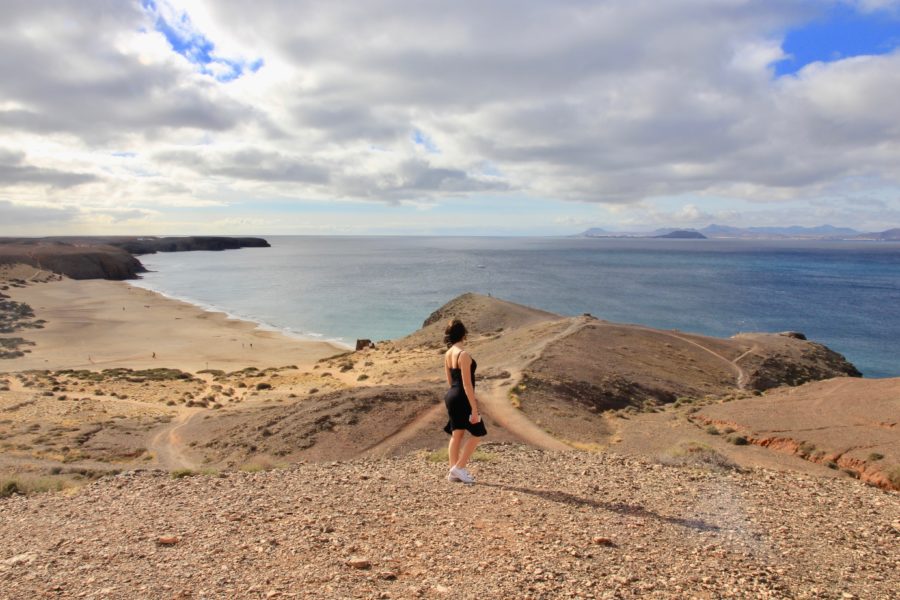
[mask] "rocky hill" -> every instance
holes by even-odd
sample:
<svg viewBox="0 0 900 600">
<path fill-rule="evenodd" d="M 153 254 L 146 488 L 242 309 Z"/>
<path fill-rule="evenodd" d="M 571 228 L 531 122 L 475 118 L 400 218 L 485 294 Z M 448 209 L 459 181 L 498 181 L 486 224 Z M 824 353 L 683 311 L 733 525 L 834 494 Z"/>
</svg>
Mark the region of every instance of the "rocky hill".
<svg viewBox="0 0 900 600">
<path fill-rule="evenodd" d="M 0 428 L 11 449 L 4 458 L 35 474 L 59 468 L 65 474 L 78 464 L 95 472 L 150 463 L 170 469 L 234 469 L 256 464 L 288 464 L 301 460 L 343 460 L 361 456 L 393 455 L 444 445 L 446 415 L 442 400 L 446 384 L 441 366 L 443 326 L 452 315 L 465 319 L 471 331 L 469 346 L 479 365 L 476 387 L 492 440 L 526 443 L 549 450 L 619 448 L 646 458 L 695 438 L 704 426 L 690 421 L 691 411 L 708 404 L 742 398 L 755 399 L 760 390 L 857 373 L 840 355 L 796 335 L 742 334 L 729 340 L 606 322 L 587 315 L 569 318 L 474 293 L 457 297 L 427 318 L 422 329 L 404 338 L 325 359 L 311 365 L 191 373 L 129 370 L 30 372 L 0 377 L 0 410 L 6 411 L 8 424 Z M 746 458 L 735 448 L 718 449 L 737 461 Z M 662 429 L 647 421 L 658 416 L 673 420 Z M 655 430 L 655 439 L 644 439 L 643 434 Z"/>
</svg>

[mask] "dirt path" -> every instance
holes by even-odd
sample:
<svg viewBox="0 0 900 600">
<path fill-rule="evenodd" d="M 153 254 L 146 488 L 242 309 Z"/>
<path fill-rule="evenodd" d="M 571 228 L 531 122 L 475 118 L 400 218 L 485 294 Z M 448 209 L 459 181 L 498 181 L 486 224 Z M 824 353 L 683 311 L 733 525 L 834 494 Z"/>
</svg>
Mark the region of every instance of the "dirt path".
<svg viewBox="0 0 900 600">
<path fill-rule="evenodd" d="M 677 339 L 684 342 L 692 345 L 706 352 L 728 364 L 730 369 L 736 374 L 736 384 L 739 389 L 745 389 L 747 383 L 748 375 L 746 371 L 737 363 L 746 356 L 756 351 L 758 347 L 754 346 L 733 360 L 728 359 L 727 357 L 709 348 L 698 342 L 677 334 L 634 325 L 634 328 L 643 330 Z"/>
<path fill-rule="evenodd" d="M 522 379 L 522 370 L 510 371 L 512 378 L 512 385 L 500 387 L 499 382 L 489 386 L 487 392 L 478 394 L 483 412 L 490 415 L 499 425 L 526 443 L 546 450 L 571 450 L 572 448 L 542 429 L 527 417 L 523 412 L 512 405 L 508 397 L 508 391 Z"/>
<path fill-rule="evenodd" d="M 152 453 L 158 465 L 162 468 L 170 471 L 178 469 L 192 469 L 197 467 L 197 463 L 191 459 L 185 454 L 183 441 L 179 432 L 182 428 L 189 424 L 191 420 L 206 411 L 202 409 L 186 409 L 167 425 L 159 430 L 149 441 L 147 450 Z"/>
<path fill-rule="evenodd" d="M 507 396 L 508 391 L 520 381 L 525 368 L 540 357 L 542 353 L 549 345 L 574 333 L 591 320 L 578 316 L 566 328 L 559 333 L 543 340 L 526 359 L 506 365 L 498 366 L 498 370 L 505 370 L 511 373 L 511 378 L 480 383 L 477 394 L 482 412 L 492 417 L 495 422 L 521 441 L 540 448 L 554 450 L 571 450 L 571 447 L 560 441 L 533 423 L 527 416 L 512 406 Z M 411 439 L 425 427 L 440 419 L 445 410 L 443 403 L 439 403 L 421 412 L 392 434 L 373 445 L 361 453 L 362 456 L 384 456 Z"/>
<path fill-rule="evenodd" d="M 508 397 L 508 392 L 520 383 L 525 369 L 541 357 L 547 347 L 575 333 L 592 320 L 584 317 L 571 318 L 571 322 L 562 332 L 542 340 L 530 358 L 516 363 L 505 365 L 501 368 L 510 372 L 509 385 L 501 385 L 501 381 L 497 381 L 487 387 L 487 391 L 478 394 L 483 412 L 487 413 L 501 426 L 530 445 L 549 450 L 572 450 L 570 446 L 559 440 L 538 426 L 521 411 L 513 406 Z"/>
<path fill-rule="evenodd" d="M 159 430 L 150 440 L 148 446 L 148 451 L 152 453 L 161 468 L 169 470 L 197 468 L 197 463 L 187 456 L 180 431 L 190 423 L 193 419 L 207 410 L 200 408 L 186 408 L 165 427 Z M 193 375 L 207 383 L 203 391 L 199 393 L 199 397 L 203 397 L 215 391 L 211 388 L 215 383 L 214 376 L 208 373 L 198 374 Z"/>
<path fill-rule="evenodd" d="M 387 456 L 392 451 L 414 437 L 426 426 L 438 420 L 445 415 L 445 407 L 443 403 L 439 403 L 418 414 L 395 432 L 362 452 L 360 456 L 373 457 Z"/>
</svg>

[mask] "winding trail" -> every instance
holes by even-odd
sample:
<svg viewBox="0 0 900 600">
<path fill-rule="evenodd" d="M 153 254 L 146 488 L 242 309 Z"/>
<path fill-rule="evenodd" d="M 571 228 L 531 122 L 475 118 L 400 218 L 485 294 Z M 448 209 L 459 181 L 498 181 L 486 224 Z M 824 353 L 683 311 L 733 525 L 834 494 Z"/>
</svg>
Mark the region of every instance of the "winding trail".
<svg viewBox="0 0 900 600">
<path fill-rule="evenodd" d="M 637 325 L 632 325 L 631 327 L 673 338 L 692 345 L 708 353 L 726 363 L 731 370 L 735 373 L 736 379 L 736 386 L 742 390 L 746 388 L 748 377 L 747 372 L 737 363 L 746 356 L 758 350 L 758 346 L 755 345 L 745 352 L 736 358 L 732 360 L 714 350 L 686 337 L 673 333 L 665 331 L 653 329 Z"/>
<path fill-rule="evenodd" d="M 521 382 L 525 369 L 541 357 L 547 347 L 577 332 L 593 320 L 585 317 L 574 317 L 566 328 L 560 332 L 541 341 L 530 358 L 500 368 L 510 372 L 509 385 L 502 385 L 499 380 L 490 385 L 485 393 L 477 394 L 481 403 L 482 411 L 489 415 L 502 427 L 528 444 L 547 450 L 569 450 L 573 448 L 553 436 L 538 426 L 521 411 L 512 405 L 508 397 L 509 390 L 513 389 Z"/>
<path fill-rule="evenodd" d="M 170 471 L 178 469 L 192 469 L 198 467 L 197 463 L 188 457 L 185 453 L 183 440 L 179 434 L 179 430 L 186 426 L 196 417 L 205 411 L 201 409 L 187 409 L 160 430 L 148 441 L 147 450 L 153 454 L 158 465 L 162 468 Z"/>
<path fill-rule="evenodd" d="M 497 371 L 508 371 L 512 377 L 488 383 L 484 381 L 479 382 L 477 396 L 480 402 L 481 411 L 492 418 L 499 426 L 526 443 L 540 448 L 552 450 L 571 450 L 572 448 L 554 437 L 539 427 L 520 411 L 511 405 L 506 393 L 520 382 L 524 371 L 529 365 L 539 358 L 547 346 L 575 333 L 592 320 L 584 317 L 574 317 L 567 327 L 560 332 L 543 340 L 533 349 L 533 353 L 515 363 L 497 366 Z M 446 414 L 443 401 L 421 412 L 394 432 L 362 452 L 360 456 L 385 456 L 417 435 L 426 427 L 440 420 Z"/>
<path fill-rule="evenodd" d="M 187 455 L 184 442 L 179 432 L 198 416 L 207 413 L 207 409 L 199 408 L 184 408 L 170 423 L 156 432 L 149 440 L 147 450 L 153 454 L 158 465 L 165 470 L 190 469 L 198 468 L 198 464 Z M 199 396 L 203 397 L 213 392 L 214 378 L 211 374 L 193 374 L 197 378 L 205 381 L 206 386 Z"/>
<path fill-rule="evenodd" d="M 426 426 L 439 420 L 445 413 L 445 408 L 442 402 L 419 413 L 393 433 L 360 453 L 361 456 L 370 457 L 379 457 L 387 455 L 400 446 L 413 438 Z"/>
<path fill-rule="evenodd" d="M 730 362 L 739 370 L 739 374 L 737 382 L 738 388 L 742 390 L 746 389 L 748 377 L 746 371 L 738 365 L 738 362 L 747 356 L 759 350 L 759 346 L 753 345 L 752 347 Z"/>
</svg>

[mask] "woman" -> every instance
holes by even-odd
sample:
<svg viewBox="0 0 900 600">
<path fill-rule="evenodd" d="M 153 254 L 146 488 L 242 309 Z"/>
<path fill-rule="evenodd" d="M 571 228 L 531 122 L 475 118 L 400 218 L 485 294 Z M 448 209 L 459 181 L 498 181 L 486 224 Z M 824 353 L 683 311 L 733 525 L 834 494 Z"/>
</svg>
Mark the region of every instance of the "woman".
<svg viewBox="0 0 900 600">
<path fill-rule="evenodd" d="M 460 481 L 464 483 L 474 483 L 474 478 L 465 468 L 480 440 L 487 432 L 479 412 L 478 401 L 474 391 L 474 378 L 477 364 L 463 345 L 467 336 L 467 331 L 463 323 L 458 319 L 453 319 L 446 327 L 444 341 L 448 348 L 444 358 L 445 374 L 450 388 L 444 397 L 449 416 L 449 422 L 444 429 L 451 437 L 448 450 L 450 470 L 447 477 L 449 481 Z M 472 435 L 463 443 L 466 430 Z"/>
</svg>

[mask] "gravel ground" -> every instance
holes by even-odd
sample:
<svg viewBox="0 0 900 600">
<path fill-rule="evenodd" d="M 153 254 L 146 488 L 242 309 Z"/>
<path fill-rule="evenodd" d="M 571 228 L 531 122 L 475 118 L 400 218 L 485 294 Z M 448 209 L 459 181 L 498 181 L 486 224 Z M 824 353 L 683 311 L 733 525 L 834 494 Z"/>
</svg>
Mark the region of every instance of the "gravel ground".
<svg viewBox="0 0 900 600">
<path fill-rule="evenodd" d="M 73 495 L 49 494 L 0 500 L 0 598 L 672 598 L 900 598 L 900 495 L 855 482 L 762 470 L 744 472 L 661 465 L 605 454 L 547 452 L 519 446 L 486 445 L 487 460 L 472 467 L 480 483 L 470 486 L 445 481 L 445 466 L 428 461 L 422 452 L 397 458 L 297 465 L 288 469 L 255 473 L 235 472 L 175 479 L 158 471 L 132 472 L 102 479 Z"/>
</svg>

